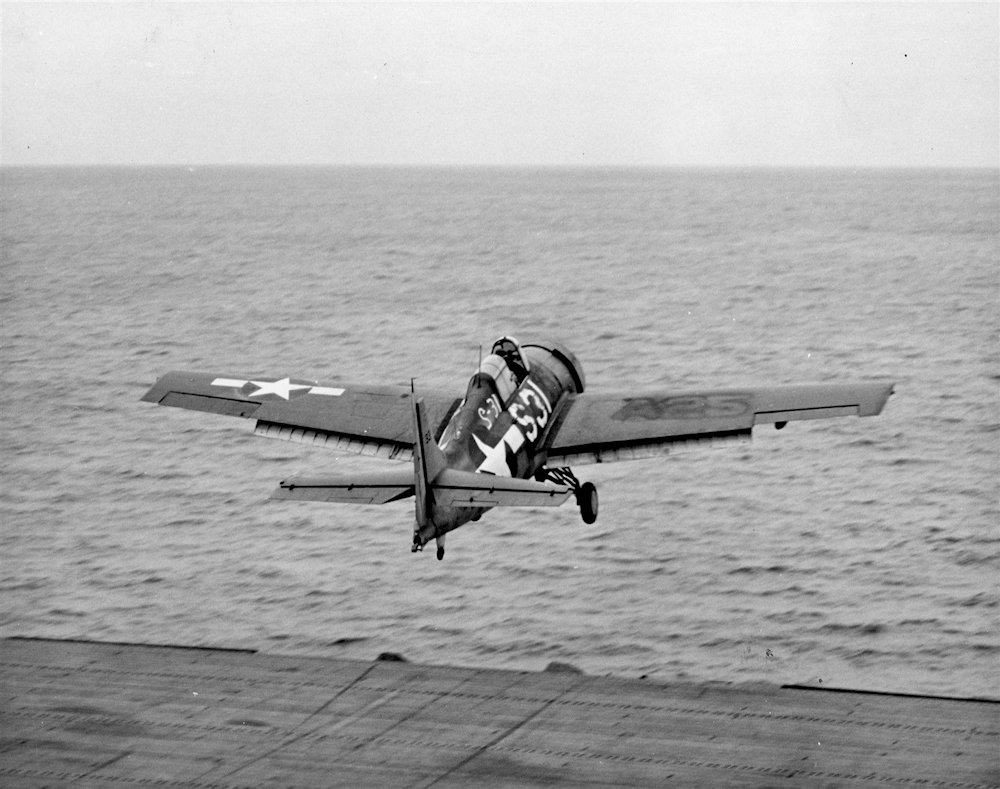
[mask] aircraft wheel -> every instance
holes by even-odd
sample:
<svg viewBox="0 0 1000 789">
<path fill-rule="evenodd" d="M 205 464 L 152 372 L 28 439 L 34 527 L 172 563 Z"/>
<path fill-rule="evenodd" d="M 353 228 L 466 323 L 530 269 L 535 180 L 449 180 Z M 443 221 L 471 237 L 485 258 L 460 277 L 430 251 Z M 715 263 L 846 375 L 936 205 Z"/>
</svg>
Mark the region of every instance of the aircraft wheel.
<svg viewBox="0 0 1000 789">
<path fill-rule="evenodd" d="M 577 494 L 577 500 L 580 508 L 582 520 L 587 524 L 591 524 L 596 521 L 598 512 L 598 495 L 596 487 L 593 483 L 587 482 L 582 484 Z"/>
</svg>

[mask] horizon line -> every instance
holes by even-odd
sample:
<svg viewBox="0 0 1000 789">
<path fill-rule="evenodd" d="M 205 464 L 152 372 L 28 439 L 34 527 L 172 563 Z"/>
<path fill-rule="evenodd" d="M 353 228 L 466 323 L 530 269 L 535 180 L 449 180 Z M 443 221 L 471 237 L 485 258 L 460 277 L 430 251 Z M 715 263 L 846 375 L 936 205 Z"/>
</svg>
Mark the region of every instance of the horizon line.
<svg viewBox="0 0 1000 789">
<path fill-rule="evenodd" d="M 51 168 L 74 169 L 186 169 L 192 171 L 200 169 L 317 169 L 478 170 L 737 170 L 1000 170 L 1000 164 L 860 164 L 854 163 L 832 164 L 714 164 L 702 163 L 680 164 L 646 164 L 640 163 L 618 164 L 572 163 L 316 163 L 302 162 L 298 163 L 224 162 L 193 163 L 149 162 L 128 163 L 118 162 L 24 162 L 8 163 L 0 162 L 0 169 L 36 169 Z"/>
</svg>

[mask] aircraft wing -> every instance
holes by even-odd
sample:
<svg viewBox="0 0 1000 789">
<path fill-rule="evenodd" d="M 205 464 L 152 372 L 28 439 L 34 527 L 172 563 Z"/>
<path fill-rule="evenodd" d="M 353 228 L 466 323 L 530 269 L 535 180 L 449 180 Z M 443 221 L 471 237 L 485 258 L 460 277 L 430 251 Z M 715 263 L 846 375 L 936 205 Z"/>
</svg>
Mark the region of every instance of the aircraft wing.
<svg viewBox="0 0 1000 789">
<path fill-rule="evenodd" d="M 224 375 L 208 373 L 170 372 L 160 378 L 143 397 L 143 401 L 225 415 L 256 419 L 255 433 L 269 437 L 327 446 L 341 450 L 401 460 L 411 459 L 414 440 L 409 386 L 324 385 L 301 379 Z M 451 394 L 422 389 L 429 422 L 440 432 L 460 401 Z"/>
<path fill-rule="evenodd" d="M 781 427 L 787 421 L 851 416 L 873 416 L 881 412 L 894 387 L 889 381 L 868 383 L 799 385 L 701 391 L 624 394 L 583 393 L 574 395 L 553 426 L 548 451 L 548 462 L 585 463 L 651 457 L 668 453 L 675 445 L 748 438 L 754 425 L 773 423 Z"/>
</svg>

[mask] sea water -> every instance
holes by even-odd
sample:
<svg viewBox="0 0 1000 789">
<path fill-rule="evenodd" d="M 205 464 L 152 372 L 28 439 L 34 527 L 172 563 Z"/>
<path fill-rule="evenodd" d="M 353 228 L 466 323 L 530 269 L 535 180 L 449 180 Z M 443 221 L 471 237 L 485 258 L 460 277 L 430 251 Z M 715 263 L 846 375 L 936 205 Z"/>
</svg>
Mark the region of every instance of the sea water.
<svg viewBox="0 0 1000 789">
<path fill-rule="evenodd" d="M 387 650 L 420 662 L 539 670 L 554 660 L 589 672 L 672 681 L 762 681 L 964 696 L 1000 696 L 1000 353 L 998 323 L 1000 181 L 997 171 L 815 170 L 234 168 L 2 169 L 0 634 L 254 648 L 271 652 L 371 659 Z M 176 368 L 236 377 L 293 375 L 329 382 L 385 383 L 463 391 L 482 350 L 500 334 L 561 340 L 580 357 L 590 391 L 636 393 L 734 385 L 893 379 L 898 388 L 882 416 L 761 427 L 751 443 L 680 452 L 665 459 L 576 467 L 602 494 L 599 519 L 587 527 L 574 507 L 496 510 L 449 536 L 447 559 L 411 553 L 412 501 L 376 507 L 265 502 L 276 482 L 294 473 L 378 468 L 381 462 L 252 436 L 250 422 L 138 402 L 158 375 Z"/>
</svg>

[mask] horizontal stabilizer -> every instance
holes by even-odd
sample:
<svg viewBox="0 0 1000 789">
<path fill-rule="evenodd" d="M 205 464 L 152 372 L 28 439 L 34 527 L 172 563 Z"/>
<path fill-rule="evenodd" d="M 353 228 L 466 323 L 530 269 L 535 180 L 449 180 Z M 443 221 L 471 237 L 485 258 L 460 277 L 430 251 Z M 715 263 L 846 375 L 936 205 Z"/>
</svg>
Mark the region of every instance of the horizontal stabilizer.
<svg viewBox="0 0 1000 789">
<path fill-rule="evenodd" d="M 558 485 L 517 478 L 511 478 L 445 468 L 434 480 L 432 486 L 436 503 L 452 506 L 481 507 L 506 506 L 559 506 L 572 494 L 572 487 L 565 485 Z"/>
<path fill-rule="evenodd" d="M 407 498 L 414 495 L 414 479 L 412 469 L 403 468 L 382 472 L 362 473 L 308 477 L 296 477 L 283 481 L 271 495 L 270 500 L 286 500 L 362 504 L 383 504 Z"/>
</svg>

